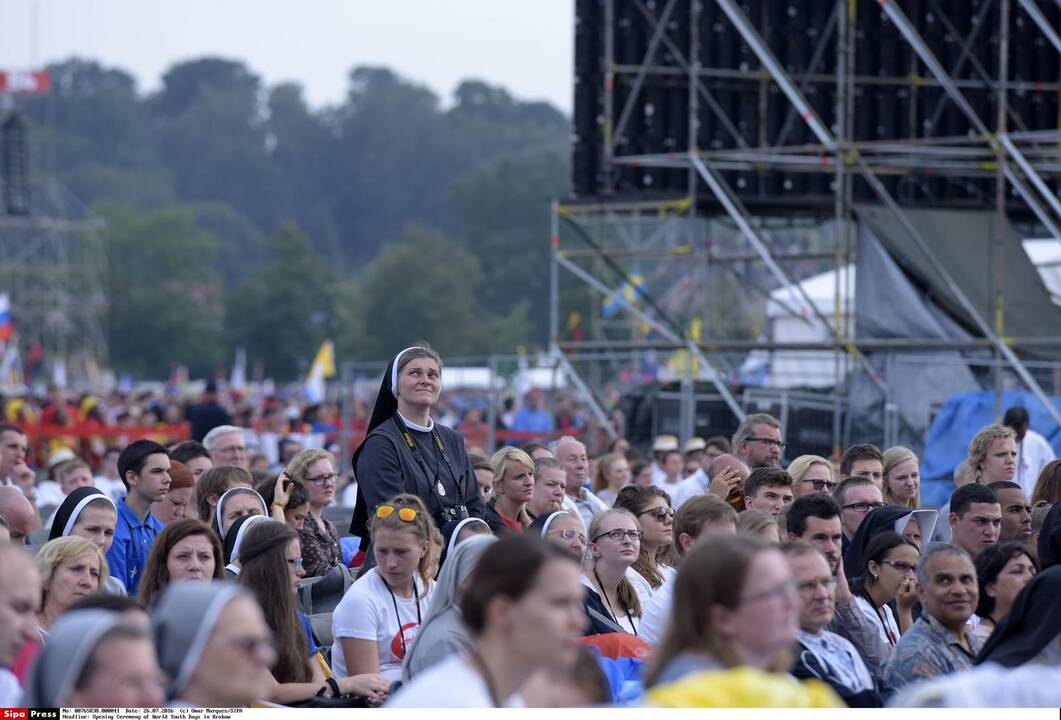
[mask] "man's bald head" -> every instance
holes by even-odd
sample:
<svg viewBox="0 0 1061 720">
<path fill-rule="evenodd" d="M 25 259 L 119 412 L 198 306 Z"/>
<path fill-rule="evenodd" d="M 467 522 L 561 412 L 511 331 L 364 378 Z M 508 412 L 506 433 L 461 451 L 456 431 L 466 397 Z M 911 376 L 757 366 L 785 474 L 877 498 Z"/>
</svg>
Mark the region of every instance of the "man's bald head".
<svg viewBox="0 0 1061 720">
<path fill-rule="evenodd" d="M 35 509 L 18 488 L 7 486 L 0 486 L 0 513 L 7 521 L 11 537 L 11 542 L 15 544 L 25 544 L 28 540 L 29 533 L 41 526 L 40 519 Z"/>
<path fill-rule="evenodd" d="M 23 646 L 37 635 L 37 612 L 41 600 L 40 578 L 33 561 L 24 548 L 10 543 L 0 544 L 0 668 L 9 668 Z"/>
<path fill-rule="evenodd" d="M 723 454 L 716 457 L 709 462 L 706 468 L 706 472 L 709 479 L 713 479 L 717 474 L 728 468 L 732 469 L 737 472 L 741 479 L 742 483 L 748 478 L 750 471 L 747 465 L 734 455 L 730 454 Z"/>
</svg>

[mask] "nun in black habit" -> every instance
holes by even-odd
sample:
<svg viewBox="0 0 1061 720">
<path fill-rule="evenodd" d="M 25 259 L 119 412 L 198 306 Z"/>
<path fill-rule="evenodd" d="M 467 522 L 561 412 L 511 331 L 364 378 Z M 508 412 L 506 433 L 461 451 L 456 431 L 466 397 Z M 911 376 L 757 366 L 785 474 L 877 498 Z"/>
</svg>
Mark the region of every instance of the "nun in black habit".
<svg viewBox="0 0 1061 720">
<path fill-rule="evenodd" d="M 401 351 L 387 367 L 370 421 L 366 438 L 352 457 L 358 486 L 358 496 L 350 532 L 362 538 L 362 549 L 368 546 L 367 519 L 377 506 L 402 493 L 414 494 L 422 499 L 440 528 L 450 521 L 473 517 L 484 518 L 485 511 L 477 482 L 460 433 L 434 422 L 430 414 L 438 401 L 441 388 L 441 357 L 428 346 L 414 346 Z M 366 551 L 366 569 L 374 564 L 371 552 Z"/>
</svg>

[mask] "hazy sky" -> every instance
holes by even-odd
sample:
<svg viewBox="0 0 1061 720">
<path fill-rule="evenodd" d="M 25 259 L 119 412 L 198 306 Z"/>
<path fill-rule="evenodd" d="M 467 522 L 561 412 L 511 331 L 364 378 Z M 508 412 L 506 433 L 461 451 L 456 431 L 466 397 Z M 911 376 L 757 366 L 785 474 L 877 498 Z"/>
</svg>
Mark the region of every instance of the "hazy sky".
<svg viewBox="0 0 1061 720">
<path fill-rule="evenodd" d="M 269 84 L 291 80 L 301 83 L 312 105 L 342 100 L 350 67 L 363 64 L 387 65 L 409 79 L 428 85 L 446 101 L 459 80 L 474 77 L 504 86 L 520 99 L 544 99 L 570 113 L 574 0 L 267 0 L 0 0 L 0 69 L 25 69 L 76 54 L 126 69 L 138 78 L 141 92 L 156 88 L 165 69 L 174 62 L 207 54 L 243 60 Z"/>
</svg>

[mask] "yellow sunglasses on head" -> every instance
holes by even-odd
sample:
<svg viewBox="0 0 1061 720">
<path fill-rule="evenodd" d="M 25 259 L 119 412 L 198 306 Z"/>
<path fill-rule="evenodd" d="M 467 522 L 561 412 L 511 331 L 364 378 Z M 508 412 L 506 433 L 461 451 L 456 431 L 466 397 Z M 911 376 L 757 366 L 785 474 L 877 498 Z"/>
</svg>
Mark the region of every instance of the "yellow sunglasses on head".
<svg viewBox="0 0 1061 720">
<path fill-rule="evenodd" d="M 407 506 L 397 507 L 391 504 L 381 504 L 376 508 L 375 516 L 380 519 L 385 519 L 397 512 L 398 518 L 405 522 L 414 522 L 418 515 L 418 510 Z"/>
</svg>

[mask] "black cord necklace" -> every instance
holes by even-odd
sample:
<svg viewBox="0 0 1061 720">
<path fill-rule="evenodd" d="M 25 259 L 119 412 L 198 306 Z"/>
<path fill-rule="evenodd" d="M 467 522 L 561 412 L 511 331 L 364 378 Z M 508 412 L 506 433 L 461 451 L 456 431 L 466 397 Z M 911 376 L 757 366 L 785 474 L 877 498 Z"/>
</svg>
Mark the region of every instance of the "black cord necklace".
<svg viewBox="0 0 1061 720">
<path fill-rule="evenodd" d="M 407 649 L 402 622 L 395 595 L 388 583 L 383 579 L 384 584 L 390 595 L 395 613 L 398 626 L 398 631 L 403 653 L 403 658 L 407 656 Z M 419 597 L 414 578 L 413 585 L 414 597 L 416 601 L 417 621 L 417 629 L 421 624 L 421 611 Z"/>
<path fill-rule="evenodd" d="M 595 563 L 593 571 L 597 585 L 600 590 L 608 610 L 616 624 L 618 625 L 618 621 L 617 616 L 612 607 L 606 591 L 601 581 Z M 623 608 L 635 636 L 638 635 L 637 628 L 629 609 L 624 602 Z"/>
<path fill-rule="evenodd" d="M 502 707 L 496 685 L 485 661 L 480 654 L 477 649 L 473 648 L 470 655 L 473 662 L 481 675 L 494 707 L 498 708 Z"/>
</svg>

